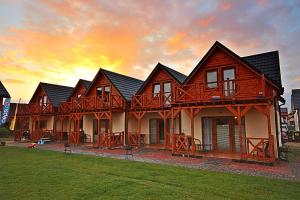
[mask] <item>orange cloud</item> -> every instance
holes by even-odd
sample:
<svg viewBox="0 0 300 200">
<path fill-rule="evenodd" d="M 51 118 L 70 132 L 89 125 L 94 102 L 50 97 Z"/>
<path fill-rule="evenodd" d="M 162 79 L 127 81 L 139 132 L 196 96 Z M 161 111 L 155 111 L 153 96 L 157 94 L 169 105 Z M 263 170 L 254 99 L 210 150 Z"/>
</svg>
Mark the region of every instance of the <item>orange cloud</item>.
<svg viewBox="0 0 300 200">
<path fill-rule="evenodd" d="M 203 27 L 206 27 L 210 25 L 214 22 L 215 18 L 215 16 L 207 16 L 209 17 L 202 18 L 199 20 L 199 24 Z"/>
</svg>

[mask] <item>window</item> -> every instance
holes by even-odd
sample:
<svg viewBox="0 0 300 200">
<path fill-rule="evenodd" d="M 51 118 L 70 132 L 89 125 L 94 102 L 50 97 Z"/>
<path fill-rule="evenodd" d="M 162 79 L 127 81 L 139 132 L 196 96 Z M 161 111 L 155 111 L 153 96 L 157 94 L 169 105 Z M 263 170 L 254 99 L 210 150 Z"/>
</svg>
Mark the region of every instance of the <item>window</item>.
<svg viewBox="0 0 300 200">
<path fill-rule="evenodd" d="M 41 96 L 40 99 L 39 103 L 40 101 L 40 106 L 46 105 L 47 103 L 47 96 Z"/>
<path fill-rule="evenodd" d="M 214 71 L 208 71 L 206 74 L 207 88 L 216 88 L 218 86 L 217 79 L 217 70 L 212 70 Z"/>
<path fill-rule="evenodd" d="M 167 82 L 163 84 L 164 96 L 164 102 L 166 105 L 170 105 L 171 101 L 172 101 L 171 96 L 171 83 L 169 82 Z"/>
<path fill-rule="evenodd" d="M 234 68 L 226 68 L 228 69 L 223 69 L 223 73 L 224 87 L 224 95 L 228 97 L 231 96 L 233 96 L 235 93 L 235 72 Z"/>
<path fill-rule="evenodd" d="M 96 91 L 97 95 L 98 96 L 102 96 L 102 91 L 103 91 L 102 87 L 98 87 Z"/>
<path fill-rule="evenodd" d="M 110 87 L 109 86 L 105 86 L 104 89 L 105 94 L 108 95 L 109 95 L 110 91 Z"/>
<path fill-rule="evenodd" d="M 160 91 L 160 84 L 154 84 L 153 87 L 153 97 L 157 97 L 159 95 Z"/>
<path fill-rule="evenodd" d="M 224 81 L 229 80 L 234 80 L 235 79 L 235 75 L 234 68 L 230 68 L 232 69 L 224 69 L 223 72 L 223 77 Z"/>
</svg>

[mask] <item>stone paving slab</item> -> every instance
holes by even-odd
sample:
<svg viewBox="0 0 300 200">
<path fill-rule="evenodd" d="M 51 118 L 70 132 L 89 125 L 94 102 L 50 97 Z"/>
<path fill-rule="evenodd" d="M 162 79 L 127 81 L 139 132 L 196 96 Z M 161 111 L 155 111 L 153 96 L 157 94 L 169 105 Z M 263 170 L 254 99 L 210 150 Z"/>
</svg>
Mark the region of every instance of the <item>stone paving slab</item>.
<svg viewBox="0 0 300 200">
<path fill-rule="evenodd" d="M 72 153 L 86 155 L 92 155 L 100 157 L 106 157 L 120 159 L 128 159 L 141 162 L 153 163 L 170 165 L 191 168 L 207 170 L 211 171 L 233 173 L 237 174 L 241 174 L 253 176 L 260 176 L 273 178 L 278 179 L 286 179 L 291 180 L 300 181 L 300 163 L 292 163 L 281 161 L 277 161 L 274 166 L 268 166 L 257 164 L 241 163 L 232 161 L 231 159 L 209 158 L 195 158 L 176 156 L 172 156 L 170 151 L 166 150 L 148 149 L 133 149 L 133 156 L 126 155 L 126 151 L 120 148 L 112 149 L 100 149 L 87 146 L 72 146 Z M 38 148 L 48 150 L 63 152 L 64 150 L 64 145 L 61 143 L 50 143 L 52 144 L 38 145 Z M 8 142 L 7 145 L 12 146 L 26 147 L 31 143 Z"/>
</svg>

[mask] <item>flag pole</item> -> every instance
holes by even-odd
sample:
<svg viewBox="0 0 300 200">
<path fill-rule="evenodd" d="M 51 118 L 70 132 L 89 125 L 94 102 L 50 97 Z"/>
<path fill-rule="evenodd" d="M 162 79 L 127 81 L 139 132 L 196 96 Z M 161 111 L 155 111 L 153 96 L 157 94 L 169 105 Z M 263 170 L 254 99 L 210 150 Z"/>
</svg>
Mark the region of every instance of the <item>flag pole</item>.
<svg viewBox="0 0 300 200">
<path fill-rule="evenodd" d="M 16 118 L 17 113 L 18 109 L 18 105 L 20 104 L 21 98 L 20 98 L 18 103 L 17 103 L 14 115 L 14 117 L 10 125 L 10 130 L 13 131 L 14 131 L 15 128 Z"/>
</svg>

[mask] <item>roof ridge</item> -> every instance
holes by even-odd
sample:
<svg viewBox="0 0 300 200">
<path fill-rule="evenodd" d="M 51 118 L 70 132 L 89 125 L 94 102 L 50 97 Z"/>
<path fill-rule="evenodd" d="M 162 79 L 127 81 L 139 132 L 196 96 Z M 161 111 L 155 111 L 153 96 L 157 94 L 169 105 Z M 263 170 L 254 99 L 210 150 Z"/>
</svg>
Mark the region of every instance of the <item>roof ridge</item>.
<svg viewBox="0 0 300 200">
<path fill-rule="evenodd" d="M 273 50 L 275 51 L 269 51 L 256 54 L 249 55 L 240 57 L 242 58 L 246 58 L 249 57 L 263 55 L 265 54 L 276 53 L 274 52 L 279 53 L 279 51 L 277 50 Z"/>
<path fill-rule="evenodd" d="M 142 82 L 144 81 L 139 79 L 126 75 L 122 74 L 108 70 L 101 68 L 99 69 L 105 72 L 113 73 L 120 76 L 130 78 L 138 81 L 142 81 Z"/>
<path fill-rule="evenodd" d="M 49 85 L 56 86 L 69 88 L 73 88 L 74 87 L 62 85 L 50 83 L 42 82 L 39 83 L 42 85 Z"/>
<path fill-rule="evenodd" d="M 187 77 L 188 76 L 172 68 L 167 66 L 160 63 L 158 64 L 160 64 L 164 67 L 166 67 L 166 68 L 174 71 L 182 75 Z"/>
</svg>

